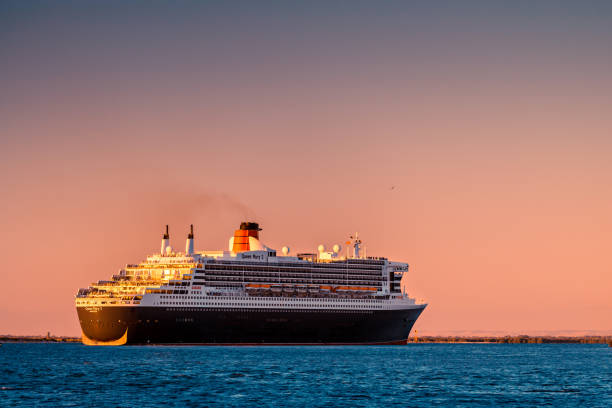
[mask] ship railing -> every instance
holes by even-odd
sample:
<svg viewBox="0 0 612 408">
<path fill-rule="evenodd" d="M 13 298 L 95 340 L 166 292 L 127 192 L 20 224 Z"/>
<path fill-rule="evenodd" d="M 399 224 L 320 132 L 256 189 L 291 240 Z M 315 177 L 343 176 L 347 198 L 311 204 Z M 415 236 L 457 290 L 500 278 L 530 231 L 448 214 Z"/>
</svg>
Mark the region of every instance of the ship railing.
<svg viewBox="0 0 612 408">
<path fill-rule="evenodd" d="M 274 291 L 256 288 L 247 288 L 245 292 L 247 296 L 255 298 L 262 297 L 293 298 L 301 298 L 306 297 L 310 298 L 331 299 L 348 299 L 371 300 L 382 299 L 382 297 L 367 293 L 367 292 L 360 293 L 360 292 L 301 292 L 297 291 L 293 292 L 279 291 Z"/>
</svg>

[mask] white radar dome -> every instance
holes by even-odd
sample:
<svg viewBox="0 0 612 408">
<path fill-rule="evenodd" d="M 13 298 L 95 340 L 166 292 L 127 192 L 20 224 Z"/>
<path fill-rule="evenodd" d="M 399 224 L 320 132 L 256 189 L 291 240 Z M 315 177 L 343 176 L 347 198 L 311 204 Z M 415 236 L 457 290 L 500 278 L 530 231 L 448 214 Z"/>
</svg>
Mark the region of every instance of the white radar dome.
<svg viewBox="0 0 612 408">
<path fill-rule="evenodd" d="M 282 254 L 286 256 L 289 254 L 290 250 L 291 249 L 287 246 L 283 246 L 281 250 Z"/>
<path fill-rule="evenodd" d="M 318 252 L 324 252 L 325 250 L 325 246 L 322 244 L 321 243 L 318 247 Z"/>
<path fill-rule="evenodd" d="M 334 253 L 338 253 L 340 252 L 342 248 L 341 245 L 337 244 L 336 243 L 333 247 L 333 251 Z"/>
<path fill-rule="evenodd" d="M 172 248 L 171 246 L 167 246 L 166 249 L 166 254 L 168 254 L 168 255 L 172 253 Z"/>
</svg>

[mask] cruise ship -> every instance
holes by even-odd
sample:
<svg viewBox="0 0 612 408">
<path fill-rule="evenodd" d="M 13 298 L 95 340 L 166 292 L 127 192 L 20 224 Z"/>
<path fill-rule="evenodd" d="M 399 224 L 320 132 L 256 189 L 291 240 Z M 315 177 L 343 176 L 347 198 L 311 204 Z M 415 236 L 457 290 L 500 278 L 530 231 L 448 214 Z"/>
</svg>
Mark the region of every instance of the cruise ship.
<svg viewBox="0 0 612 408">
<path fill-rule="evenodd" d="M 412 298 L 402 289 L 401 280 L 408 270 L 407 264 L 380 257 L 367 257 L 358 234 L 352 235 L 344 250 L 338 243 L 328 250 L 321 244 L 313 253 L 291 254 L 288 247 L 283 247 L 280 253 L 264 245 L 259 238 L 261 228 L 255 222 L 242 222 L 229 241 L 228 251 L 194 251 L 193 224 L 187 236 L 185 252 L 177 252 L 171 247 L 168 225 L 163 235 L 160 252 L 137 264 L 129 264 L 108 280 L 102 280 L 78 291 L 75 301 L 84 345 L 160 344 L 224 344 L 228 345 L 271 344 L 405 344 L 412 327 L 426 306 L 425 302 Z"/>
</svg>

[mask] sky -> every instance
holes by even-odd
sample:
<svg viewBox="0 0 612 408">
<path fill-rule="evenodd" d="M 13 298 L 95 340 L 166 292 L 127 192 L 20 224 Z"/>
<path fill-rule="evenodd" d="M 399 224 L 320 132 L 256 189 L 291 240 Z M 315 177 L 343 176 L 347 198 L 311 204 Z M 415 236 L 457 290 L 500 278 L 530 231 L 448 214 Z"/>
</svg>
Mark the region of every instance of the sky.
<svg viewBox="0 0 612 408">
<path fill-rule="evenodd" d="M 223 249 L 241 220 L 259 221 L 262 241 L 272 247 L 290 246 L 294 253 L 343 242 L 358 230 L 370 254 L 410 263 L 405 290 L 430 303 L 414 328 L 422 334 L 489 331 L 520 334 L 567 331 L 612 332 L 612 3 L 605 1 L 351 2 L 38 2 L 2 1 L 0 5 L 0 237 L 3 269 L 0 273 L 0 333 L 81 335 L 74 305 L 76 291 L 158 251 L 164 225 L 169 223 L 172 245 L 182 249 L 189 225 L 194 223 L 196 250 Z"/>
</svg>

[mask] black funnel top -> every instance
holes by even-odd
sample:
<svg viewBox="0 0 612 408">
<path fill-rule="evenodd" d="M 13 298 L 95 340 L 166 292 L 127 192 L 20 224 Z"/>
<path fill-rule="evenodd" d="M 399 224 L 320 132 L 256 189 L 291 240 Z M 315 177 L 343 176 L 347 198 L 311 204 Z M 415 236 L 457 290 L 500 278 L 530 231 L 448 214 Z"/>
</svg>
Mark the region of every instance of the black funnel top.
<svg viewBox="0 0 612 408">
<path fill-rule="evenodd" d="M 169 239 L 169 229 L 167 224 L 166 226 L 166 231 L 164 235 L 163 234 L 163 239 Z"/>
<path fill-rule="evenodd" d="M 190 227 L 190 233 L 188 235 L 188 239 L 193 239 L 194 236 L 193 231 L 193 224 L 191 224 Z"/>
<path fill-rule="evenodd" d="M 254 222 L 242 222 L 240 225 L 240 230 L 252 230 L 261 231 L 261 228 L 259 228 L 259 224 Z"/>
</svg>

